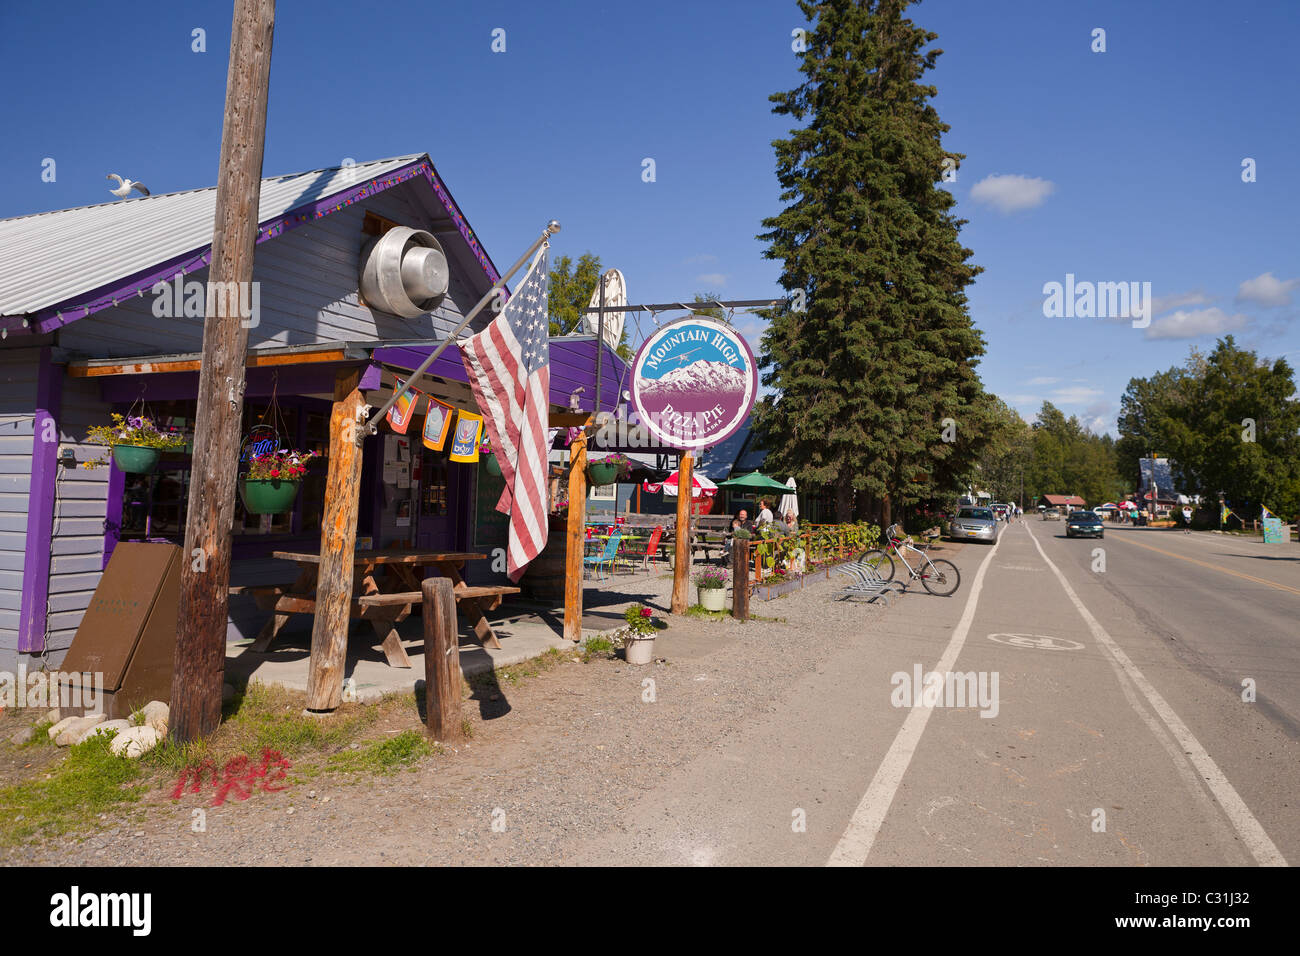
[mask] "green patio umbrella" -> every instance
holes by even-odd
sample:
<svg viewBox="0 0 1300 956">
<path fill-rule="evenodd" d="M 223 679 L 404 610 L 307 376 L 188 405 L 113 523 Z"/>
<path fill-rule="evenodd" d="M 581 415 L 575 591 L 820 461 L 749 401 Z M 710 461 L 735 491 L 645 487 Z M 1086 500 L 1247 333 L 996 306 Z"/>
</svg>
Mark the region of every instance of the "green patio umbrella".
<svg viewBox="0 0 1300 956">
<path fill-rule="evenodd" d="M 720 489 L 757 491 L 766 491 L 784 494 L 789 493 L 790 489 L 787 485 L 762 474 L 758 470 L 749 474 L 718 483 Z"/>
</svg>

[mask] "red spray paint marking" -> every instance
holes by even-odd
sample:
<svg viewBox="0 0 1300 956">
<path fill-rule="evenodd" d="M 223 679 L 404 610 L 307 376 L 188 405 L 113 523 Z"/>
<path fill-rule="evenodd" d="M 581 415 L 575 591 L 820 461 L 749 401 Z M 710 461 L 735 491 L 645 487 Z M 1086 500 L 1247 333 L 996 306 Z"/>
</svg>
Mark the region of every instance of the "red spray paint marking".
<svg viewBox="0 0 1300 956">
<path fill-rule="evenodd" d="M 218 774 L 217 766 L 210 760 L 185 768 L 171 794 L 172 799 L 180 799 L 188 787 L 190 793 L 197 794 L 203 789 L 203 779 L 208 776 L 215 794 L 211 807 L 221 807 L 230 795 L 240 801 L 247 800 L 257 786 L 265 792 L 278 792 L 288 787 L 270 785 L 286 779 L 286 771 L 292 763 L 278 751 L 267 748 L 262 751 L 261 767 L 253 767 L 248 757 L 243 755 L 232 758 Z"/>
</svg>

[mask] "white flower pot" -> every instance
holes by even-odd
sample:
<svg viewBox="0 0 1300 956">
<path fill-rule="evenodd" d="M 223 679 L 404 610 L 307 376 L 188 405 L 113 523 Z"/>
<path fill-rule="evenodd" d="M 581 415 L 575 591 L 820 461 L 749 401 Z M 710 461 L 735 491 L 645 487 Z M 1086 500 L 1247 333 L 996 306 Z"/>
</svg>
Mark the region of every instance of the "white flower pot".
<svg viewBox="0 0 1300 956">
<path fill-rule="evenodd" d="M 698 590 L 700 603 L 706 610 L 715 611 L 721 611 L 725 609 L 725 588 L 699 588 Z"/>
<path fill-rule="evenodd" d="M 625 654 L 627 663 L 631 664 L 642 665 L 650 663 L 653 659 L 654 653 L 654 636 L 638 639 L 629 636 L 625 642 Z"/>
</svg>

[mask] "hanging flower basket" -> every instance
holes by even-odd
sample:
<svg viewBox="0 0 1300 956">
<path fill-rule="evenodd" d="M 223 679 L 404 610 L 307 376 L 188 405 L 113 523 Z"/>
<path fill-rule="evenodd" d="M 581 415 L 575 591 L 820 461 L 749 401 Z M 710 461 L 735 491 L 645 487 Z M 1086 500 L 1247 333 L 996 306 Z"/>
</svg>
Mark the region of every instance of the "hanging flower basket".
<svg viewBox="0 0 1300 956">
<path fill-rule="evenodd" d="M 595 486 L 605 486 L 620 481 L 625 481 L 630 477 L 632 469 L 632 462 L 627 456 L 616 453 L 594 460 L 589 460 L 586 467 L 586 473 L 589 483 Z"/>
<path fill-rule="evenodd" d="M 241 478 L 239 485 L 240 497 L 248 514 L 282 514 L 292 510 L 300 488 L 301 482 L 295 479 L 259 479 Z"/>
<path fill-rule="evenodd" d="M 162 448 L 126 444 L 112 445 L 112 454 L 114 462 L 122 472 L 137 474 L 147 474 L 153 472 L 161 458 Z"/>
<path fill-rule="evenodd" d="M 294 450 L 283 449 L 254 456 L 249 461 L 249 472 L 240 478 L 239 485 L 240 496 L 246 511 L 251 514 L 281 514 L 292 510 L 306 469 L 306 462 L 315 456 L 315 452 L 301 452 Z"/>
<path fill-rule="evenodd" d="M 150 418 L 143 416 L 125 416 L 115 413 L 111 416 L 112 424 L 94 426 L 88 430 L 87 444 L 107 446 L 111 448 L 113 461 L 122 472 L 144 474 L 151 473 L 156 467 L 163 451 L 182 451 L 186 445 L 185 436 L 178 431 L 161 431 Z M 83 463 L 82 467 L 93 468 L 108 463 L 106 456 Z"/>
</svg>

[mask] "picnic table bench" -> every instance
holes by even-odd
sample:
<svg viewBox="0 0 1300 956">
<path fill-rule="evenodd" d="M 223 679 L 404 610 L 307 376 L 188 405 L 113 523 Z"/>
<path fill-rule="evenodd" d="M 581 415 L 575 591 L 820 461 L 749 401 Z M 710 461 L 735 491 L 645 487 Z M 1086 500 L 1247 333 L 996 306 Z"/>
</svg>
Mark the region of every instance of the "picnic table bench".
<svg viewBox="0 0 1300 956">
<path fill-rule="evenodd" d="M 431 567 L 452 580 L 458 610 L 473 626 L 476 634 L 485 647 L 500 648 L 500 643 L 485 616 L 485 611 L 497 608 L 505 595 L 519 593 L 519 587 L 471 586 L 459 574 L 466 561 L 486 559 L 486 554 L 387 550 L 356 551 L 350 618 L 369 621 L 380 640 L 389 665 L 396 667 L 412 666 L 395 629 L 423 599 L 417 568 Z M 252 594 L 260 609 L 272 612 L 255 639 L 251 650 L 265 653 L 292 613 L 316 613 L 316 586 L 320 560 L 319 552 L 275 552 L 271 556 L 299 564 L 299 577 L 290 585 L 230 587 L 230 594 Z M 381 578 L 375 575 L 381 566 L 385 573 Z"/>
</svg>

